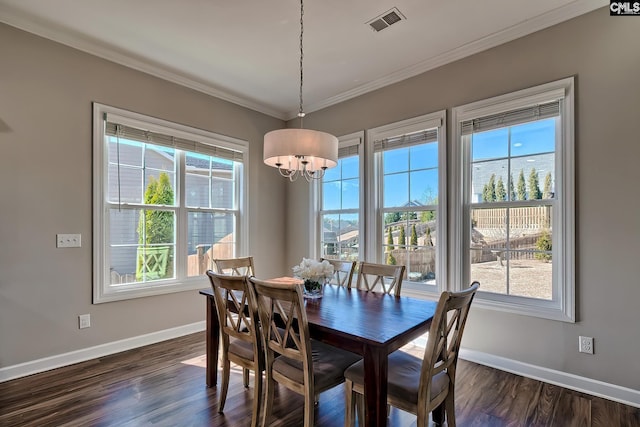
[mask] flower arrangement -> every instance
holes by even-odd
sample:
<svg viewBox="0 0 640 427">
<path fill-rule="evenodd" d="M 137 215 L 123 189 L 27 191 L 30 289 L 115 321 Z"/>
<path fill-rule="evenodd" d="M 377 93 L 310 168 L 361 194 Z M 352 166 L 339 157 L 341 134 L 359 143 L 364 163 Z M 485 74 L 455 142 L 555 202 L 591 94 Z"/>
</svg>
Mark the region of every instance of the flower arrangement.
<svg viewBox="0 0 640 427">
<path fill-rule="evenodd" d="M 300 264 L 292 268 L 294 276 L 304 280 L 304 289 L 306 294 L 320 294 L 322 289 L 322 285 L 333 276 L 334 272 L 333 266 L 328 261 L 324 260 L 320 262 L 314 259 L 303 258 Z"/>
</svg>

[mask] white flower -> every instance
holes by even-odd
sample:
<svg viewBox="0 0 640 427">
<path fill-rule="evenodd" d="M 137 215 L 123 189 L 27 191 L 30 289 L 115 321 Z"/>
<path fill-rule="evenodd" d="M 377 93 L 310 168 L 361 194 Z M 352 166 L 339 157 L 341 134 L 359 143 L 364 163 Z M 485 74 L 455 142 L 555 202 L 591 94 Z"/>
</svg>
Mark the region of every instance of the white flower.
<svg viewBox="0 0 640 427">
<path fill-rule="evenodd" d="M 324 260 L 320 262 L 314 259 L 303 258 L 300 264 L 292 268 L 293 273 L 296 277 L 307 280 L 308 279 L 320 281 L 324 281 L 325 279 L 329 279 L 333 276 L 334 270 L 332 265 L 328 261 Z"/>
</svg>

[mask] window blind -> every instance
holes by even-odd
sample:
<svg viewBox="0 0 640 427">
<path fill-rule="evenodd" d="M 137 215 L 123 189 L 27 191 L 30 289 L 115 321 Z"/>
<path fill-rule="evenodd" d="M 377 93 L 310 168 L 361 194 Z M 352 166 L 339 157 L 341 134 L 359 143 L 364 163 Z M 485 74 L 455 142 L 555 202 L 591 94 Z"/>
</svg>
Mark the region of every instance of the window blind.
<svg viewBox="0 0 640 427">
<path fill-rule="evenodd" d="M 411 146 L 431 142 L 437 142 L 438 138 L 438 128 L 423 130 L 416 132 L 399 136 L 381 139 L 374 142 L 374 151 L 376 152 L 394 149 L 397 148 Z"/>
<path fill-rule="evenodd" d="M 219 158 L 242 162 L 243 160 L 243 153 L 235 150 L 185 138 L 178 137 L 159 132 L 146 130 L 123 124 L 112 122 L 107 120 L 105 124 L 105 135 L 112 136 L 147 143 L 178 149 L 189 152 L 208 155 Z"/>
<path fill-rule="evenodd" d="M 552 102 L 546 103 L 486 116 L 463 121 L 461 123 L 461 135 L 467 135 L 476 132 L 480 132 L 524 123 L 554 117 L 560 116 L 560 101 L 557 100 Z"/>
</svg>

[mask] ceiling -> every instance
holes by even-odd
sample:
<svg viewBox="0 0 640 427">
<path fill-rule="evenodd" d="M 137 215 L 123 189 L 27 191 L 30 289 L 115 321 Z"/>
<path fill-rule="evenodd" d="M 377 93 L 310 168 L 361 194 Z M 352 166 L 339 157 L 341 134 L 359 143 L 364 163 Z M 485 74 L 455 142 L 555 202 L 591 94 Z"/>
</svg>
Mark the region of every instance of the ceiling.
<svg viewBox="0 0 640 427">
<path fill-rule="evenodd" d="M 108 0 L 0 0 L 0 21 L 30 32 L 153 75 L 282 119 L 295 118 L 299 103 L 299 67 L 300 5 L 298 0 Z M 572 18 L 608 4 L 602 0 L 348 0 L 307 0 L 304 6 L 304 110 L 311 112 L 413 76 L 450 62 Z M 404 19 L 376 33 L 368 23 L 396 7 Z"/>
</svg>

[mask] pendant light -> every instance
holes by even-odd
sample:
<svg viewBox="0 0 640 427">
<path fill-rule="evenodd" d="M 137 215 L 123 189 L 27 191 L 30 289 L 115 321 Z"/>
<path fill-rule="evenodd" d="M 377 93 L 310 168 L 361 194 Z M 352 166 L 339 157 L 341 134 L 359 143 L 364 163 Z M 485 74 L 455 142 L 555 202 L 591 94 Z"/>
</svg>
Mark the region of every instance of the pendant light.
<svg viewBox="0 0 640 427">
<path fill-rule="evenodd" d="M 337 137 L 325 132 L 302 128 L 304 115 L 303 106 L 303 38 L 304 28 L 303 19 L 304 11 L 303 0 L 300 0 L 300 75 L 299 108 L 300 128 L 279 129 L 267 133 L 264 137 L 264 163 L 270 166 L 278 168 L 281 175 L 294 182 L 301 175 L 310 183 L 313 179 L 320 179 L 324 176 L 325 170 L 337 166 L 338 142 Z"/>
</svg>

